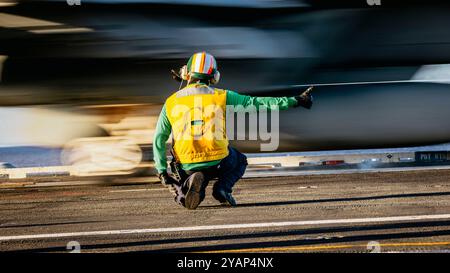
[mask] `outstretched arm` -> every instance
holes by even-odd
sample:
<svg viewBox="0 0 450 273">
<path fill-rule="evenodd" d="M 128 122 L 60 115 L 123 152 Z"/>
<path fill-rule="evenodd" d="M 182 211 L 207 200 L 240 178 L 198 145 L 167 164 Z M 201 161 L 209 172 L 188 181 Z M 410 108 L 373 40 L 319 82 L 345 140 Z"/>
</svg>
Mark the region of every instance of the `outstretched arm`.
<svg viewBox="0 0 450 273">
<path fill-rule="evenodd" d="M 227 91 L 227 105 L 241 106 L 246 107 L 251 106 L 255 106 L 258 110 L 261 105 L 267 108 L 271 108 L 275 106 L 280 110 L 285 110 L 292 107 L 302 106 L 309 109 L 312 105 L 312 97 L 310 94 L 310 88 L 308 91 L 299 96 L 287 97 L 261 97 L 245 95 L 242 95 L 232 91 Z"/>
</svg>

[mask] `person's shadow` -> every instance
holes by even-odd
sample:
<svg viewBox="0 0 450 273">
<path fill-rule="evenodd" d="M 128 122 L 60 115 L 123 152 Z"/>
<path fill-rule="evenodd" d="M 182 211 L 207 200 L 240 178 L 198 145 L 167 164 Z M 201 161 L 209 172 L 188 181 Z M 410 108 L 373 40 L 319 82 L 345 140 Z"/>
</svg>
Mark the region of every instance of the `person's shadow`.
<svg viewBox="0 0 450 273">
<path fill-rule="evenodd" d="M 431 192 L 429 193 L 420 193 L 398 194 L 389 195 L 369 196 L 359 197 L 337 198 L 324 199 L 302 200 L 276 201 L 269 202 L 247 203 L 242 203 L 237 205 L 238 208 L 249 207 L 279 206 L 288 205 L 308 204 L 315 203 L 345 202 L 357 201 L 376 200 L 384 199 L 407 198 L 423 197 L 444 196 L 450 195 L 450 192 Z M 200 206 L 196 209 L 212 209 L 231 208 L 230 206 L 220 205 L 208 205 L 206 206 Z"/>
</svg>

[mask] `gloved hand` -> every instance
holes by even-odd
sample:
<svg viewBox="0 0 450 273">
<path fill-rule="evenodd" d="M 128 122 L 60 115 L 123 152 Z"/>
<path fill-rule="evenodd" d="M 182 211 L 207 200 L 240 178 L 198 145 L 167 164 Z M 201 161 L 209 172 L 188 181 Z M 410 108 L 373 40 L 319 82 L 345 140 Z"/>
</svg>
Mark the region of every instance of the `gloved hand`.
<svg viewBox="0 0 450 273">
<path fill-rule="evenodd" d="M 169 174 L 165 171 L 161 172 L 163 173 L 158 174 L 158 176 L 161 182 L 164 186 L 169 186 L 174 184 L 178 184 L 178 183 L 175 179 L 168 175 Z"/>
<path fill-rule="evenodd" d="M 168 175 L 166 171 L 162 172 L 163 173 L 158 174 L 158 176 L 162 184 L 167 187 L 173 196 L 176 203 L 177 203 L 182 206 L 184 206 L 185 198 L 185 196 L 182 190 L 181 184 L 176 180 L 172 177 Z"/>
<path fill-rule="evenodd" d="M 306 91 L 301 94 L 297 96 L 295 96 L 295 98 L 297 101 L 297 107 L 300 106 L 305 107 L 303 108 L 310 109 L 312 106 L 313 102 L 313 98 L 311 94 L 311 92 L 313 88 L 313 85 L 306 90 Z"/>
</svg>

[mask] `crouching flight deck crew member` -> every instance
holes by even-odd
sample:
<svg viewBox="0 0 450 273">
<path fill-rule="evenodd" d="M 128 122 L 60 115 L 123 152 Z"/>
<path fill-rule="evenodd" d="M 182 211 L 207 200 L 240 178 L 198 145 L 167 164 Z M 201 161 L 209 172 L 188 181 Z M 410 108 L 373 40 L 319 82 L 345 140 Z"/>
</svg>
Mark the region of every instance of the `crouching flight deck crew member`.
<svg viewBox="0 0 450 273">
<path fill-rule="evenodd" d="M 246 107 L 252 105 L 257 107 L 262 106 L 268 107 L 278 106 L 280 110 L 301 106 L 309 109 L 312 105 L 312 97 L 309 90 L 300 95 L 292 97 L 257 97 L 237 94 L 236 92 L 210 87 L 218 82 L 220 77 L 215 58 L 206 52 L 200 52 L 193 55 L 185 66 L 181 67 L 179 75 L 173 71 L 174 78 L 180 81 L 187 80 L 187 86 L 171 95 L 166 101 L 160 113 L 153 141 L 153 149 L 155 166 L 162 184 L 168 187 L 174 196 L 177 203 L 188 209 L 196 209 L 205 197 L 205 190 L 210 180 L 218 178 L 213 187 L 213 197 L 223 205 L 236 206 L 236 202 L 232 195 L 232 189 L 235 184 L 244 174 L 247 164 L 247 157 L 228 145 L 225 126 L 226 112 L 226 105 Z M 166 143 L 172 132 L 172 147 L 171 152 L 173 157 L 171 165 L 171 169 L 175 177 L 170 176 L 167 172 Z M 209 106 L 220 111 L 211 110 Z M 215 114 L 205 113 L 209 111 Z"/>
</svg>

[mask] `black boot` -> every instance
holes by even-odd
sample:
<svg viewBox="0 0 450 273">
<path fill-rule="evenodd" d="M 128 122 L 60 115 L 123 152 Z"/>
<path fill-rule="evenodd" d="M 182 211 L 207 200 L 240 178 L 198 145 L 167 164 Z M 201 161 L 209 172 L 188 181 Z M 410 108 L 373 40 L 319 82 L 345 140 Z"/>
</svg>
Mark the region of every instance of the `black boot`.
<svg viewBox="0 0 450 273">
<path fill-rule="evenodd" d="M 213 197 L 217 200 L 223 205 L 232 206 L 232 207 L 237 206 L 237 204 L 231 193 L 217 187 L 213 187 L 213 194 L 212 192 Z"/>
<path fill-rule="evenodd" d="M 186 192 L 184 201 L 186 209 L 196 209 L 201 202 L 204 198 L 205 194 L 204 192 L 205 190 L 203 186 L 205 181 L 205 177 L 203 173 L 201 172 L 196 172 L 194 173 L 188 177 L 185 183 L 186 188 L 185 191 Z"/>
</svg>

